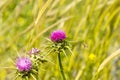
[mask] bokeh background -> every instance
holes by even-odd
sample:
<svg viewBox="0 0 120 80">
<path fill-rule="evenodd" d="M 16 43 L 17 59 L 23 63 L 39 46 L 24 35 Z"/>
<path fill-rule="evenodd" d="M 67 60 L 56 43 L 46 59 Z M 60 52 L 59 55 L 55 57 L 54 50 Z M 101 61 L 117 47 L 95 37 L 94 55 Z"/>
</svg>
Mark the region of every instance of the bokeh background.
<svg viewBox="0 0 120 80">
<path fill-rule="evenodd" d="M 120 48 L 120 0 L 0 0 L 0 80 L 13 80 L 15 76 L 15 71 L 13 67 L 15 67 L 14 63 L 15 59 L 18 55 L 16 54 L 22 55 L 26 54 L 32 47 L 40 48 L 38 49 L 42 50 L 46 44 L 46 38 L 49 38 L 51 31 L 59 29 L 65 31 L 70 41 L 74 41 L 74 43 L 72 43 L 72 51 L 74 55 L 71 55 L 70 52 L 67 52 L 67 59 L 63 54 L 62 57 L 62 61 L 64 70 L 67 80 L 91 80 L 95 75 L 98 68 L 104 59 L 105 59 L 112 53 Z M 58 63 L 56 54 L 51 54 L 46 57 L 49 61 L 47 63 L 43 64 L 39 67 L 41 67 L 39 74 L 41 80 L 62 80 L 61 76 L 59 72 L 59 66 L 57 66 Z M 120 59 L 118 55 L 117 57 L 112 60 L 109 64 L 105 66 L 105 68 L 101 71 L 96 80 L 120 80 Z M 47 52 L 43 53 L 40 54 L 47 54 Z"/>
</svg>

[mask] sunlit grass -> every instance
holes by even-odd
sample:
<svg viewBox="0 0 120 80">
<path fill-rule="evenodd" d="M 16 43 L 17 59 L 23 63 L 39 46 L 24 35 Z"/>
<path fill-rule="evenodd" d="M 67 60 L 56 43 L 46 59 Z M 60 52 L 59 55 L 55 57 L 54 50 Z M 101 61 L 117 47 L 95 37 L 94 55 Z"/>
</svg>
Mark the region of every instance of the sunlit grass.
<svg viewBox="0 0 120 80">
<path fill-rule="evenodd" d="M 3 68 L 4 67 L 10 67 L 14 65 L 7 59 L 9 59 L 15 60 L 18 54 L 22 55 L 32 48 L 32 47 L 36 47 L 42 50 L 43 52 L 44 47 L 46 44 L 47 40 L 44 39 L 51 37 L 50 36 L 50 32 L 57 29 L 61 29 L 65 31 L 69 40 L 70 40 L 73 46 L 72 47 L 72 51 L 66 53 L 62 55 L 62 61 L 65 74 L 67 80 L 89 80 L 93 79 L 100 80 L 119 80 L 120 78 L 120 72 L 117 68 L 119 69 L 120 65 L 116 65 L 120 62 L 119 59 L 119 52 L 117 53 L 113 53 L 116 51 L 120 48 L 120 34 L 119 36 L 120 30 L 120 0 L 0 0 L 0 80 L 6 80 L 4 79 L 10 80 L 13 78 L 14 74 L 12 74 L 14 70 Z M 48 62 L 41 66 L 42 67 L 40 72 L 39 73 L 41 80 L 62 80 L 62 79 L 59 72 L 59 66 L 57 66 L 58 63 L 57 59 L 56 54 L 51 54 L 47 55 L 47 51 L 42 55 L 46 55 Z M 41 70 L 44 69 L 45 71 Z M 72 53 L 73 55 L 70 54 Z M 13 76 L 8 76 L 11 75 Z"/>
</svg>

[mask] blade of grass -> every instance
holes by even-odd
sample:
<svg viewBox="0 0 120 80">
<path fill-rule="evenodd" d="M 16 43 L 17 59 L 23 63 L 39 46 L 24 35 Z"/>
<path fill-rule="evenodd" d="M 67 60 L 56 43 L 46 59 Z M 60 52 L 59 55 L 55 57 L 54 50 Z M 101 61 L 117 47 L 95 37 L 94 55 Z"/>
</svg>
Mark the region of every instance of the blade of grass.
<svg viewBox="0 0 120 80">
<path fill-rule="evenodd" d="M 35 24 L 36 26 L 41 17 L 44 13 L 52 1 L 53 0 L 48 0 L 39 12 L 37 17 L 35 21 Z"/>
<path fill-rule="evenodd" d="M 120 49 L 119 49 L 113 53 L 102 62 L 99 67 L 97 71 L 98 73 L 111 61 L 115 58 L 119 56 L 120 56 Z"/>
</svg>

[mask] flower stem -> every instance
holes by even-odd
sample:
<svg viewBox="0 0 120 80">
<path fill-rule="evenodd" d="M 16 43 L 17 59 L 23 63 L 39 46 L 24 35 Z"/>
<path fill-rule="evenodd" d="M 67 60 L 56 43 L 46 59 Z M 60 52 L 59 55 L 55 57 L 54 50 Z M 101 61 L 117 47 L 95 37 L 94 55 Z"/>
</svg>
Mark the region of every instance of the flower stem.
<svg viewBox="0 0 120 80">
<path fill-rule="evenodd" d="M 58 57 L 59 65 L 62 77 L 63 77 L 63 80 L 66 80 L 65 77 L 63 70 L 61 59 L 60 53 L 58 53 Z"/>
</svg>

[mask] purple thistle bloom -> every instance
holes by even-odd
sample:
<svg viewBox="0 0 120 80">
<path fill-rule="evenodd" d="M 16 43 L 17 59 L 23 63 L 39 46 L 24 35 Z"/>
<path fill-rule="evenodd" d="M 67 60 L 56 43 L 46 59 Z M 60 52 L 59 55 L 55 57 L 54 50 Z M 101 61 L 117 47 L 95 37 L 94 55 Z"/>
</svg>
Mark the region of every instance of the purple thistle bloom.
<svg viewBox="0 0 120 80">
<path fill-rule="evenodd" d="M 33 48 L 27 53 L 32 54 L 36 54 L 40 52 L 40 50 L 36 48 Z"/>
<path fill-rule="evenodd" d="M 53 42 L 58 42 L 63 41 L 66 37 L 66 35 L 64 31 L 60 30 L 57 30 L 52 32 L 50 37 Z"/>
<path fill-rule="evenodd" d="M 32 64 L 31 60 L 29 58 L 25 57 L 21 57 L 17 59 L 16 65 L 19 71 L 30 71 Z"/>
</svg>

